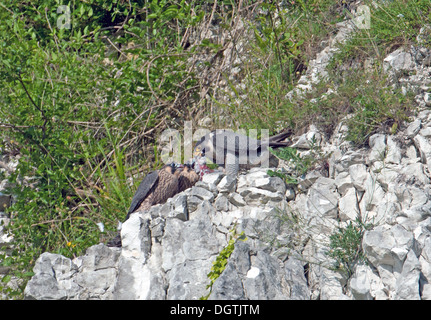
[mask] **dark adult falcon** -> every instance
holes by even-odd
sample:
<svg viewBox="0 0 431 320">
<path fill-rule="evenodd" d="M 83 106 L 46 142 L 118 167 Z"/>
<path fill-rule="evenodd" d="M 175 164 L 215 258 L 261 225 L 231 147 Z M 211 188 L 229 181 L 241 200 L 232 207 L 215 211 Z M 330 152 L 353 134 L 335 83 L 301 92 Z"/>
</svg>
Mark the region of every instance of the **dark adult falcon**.
<svg viewBox="0 0 431 320">
<path fill-rule="evenodd" d="M 169 164 L 171 165 L 166 165 L 159 170 L 154 171 L 147 174 L 139 186 L 131 202 L 125 221 L 129 218 L 131 214 L 137 211 L 143 211 L 148 210 L 151 206 L 164 203 L 168 199 L 178 193 L 179 187 L 179 182 L 178 177 L 181 172 L 176 170 L 176 164 Z M 108 246 L 121 247 L 121 237 L 119 233 L 115 238 L 108 242 Z"/>
<path fill-rule="evenodd" d="M 194 149 L 194 156 L 206 156 L 214 163 L 224 167 L 227 175 L 236 176 L 240 168 L 248 169 L 253 166 L 264 165 L 270 166 L 271 160 L 277 160 L 270 152 L 269 148 L 287 147 L 290 143 L 283 141 L 292 134 L 291 130 L 286 131 L 277 135 L 270 137 L 266 140 L 257 140 L 241 134 L 228 130 L 214 130 L 200 139 Z"/>
</svg>

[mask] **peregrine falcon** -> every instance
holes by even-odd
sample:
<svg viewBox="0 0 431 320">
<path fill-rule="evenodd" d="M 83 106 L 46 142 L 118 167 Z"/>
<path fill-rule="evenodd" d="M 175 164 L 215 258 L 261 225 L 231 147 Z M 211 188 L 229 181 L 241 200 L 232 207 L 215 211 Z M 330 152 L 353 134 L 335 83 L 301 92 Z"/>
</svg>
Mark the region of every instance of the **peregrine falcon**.
<svg viewBox="0 0 431 320">
<path fill-rule="evenodd" d="M 176 165 L 173 163 L 169 165 L 166 165 L 159 170 L 151 172 L 146 176 L 140 184 L 132 200 L 126 219 L 127 220 L 132 213 L 136 211 L 144 211 L 149 209 L 152 205 L 164 203 L 168 199 L 178 193 L 178 177 L 181 172 L 176 170 Z"/>
<path fill-rule="evenodd" d="M 196 182 L 199 181 L 200 177 L 193 169 L 191 164 L 185 164 L 182 169 L 181 172 L 178 177 L 178 192 L 181 192 L 195 185 Z"/>
<path fill-rule="evenodd" d="M 271 137 L 266 140 L 257 140 L 241 134 L 228 130 L 214 130 L 201 138 L 194 148 L 194 156 L 207 156 L 212 162 L 224 167 L 227 175 L 236 176 L 240 168 L 249 168 L 252 166 L 265 165 L 269 166 L 269 161 L 277 159 L 269 152 L 269 147 L 273 148 L 288 147 L 288 142 L 282 141 L 292 134 L 291 130 L 282 133 Z"/>
<path fill-rule="evenodd" d="M 161 204 L 178 193 L 179 187 L 179 180 L 178 178 L 181 172 L 180 170 L 176 170 L 177 166 L 174 164 L 166 165 L 159 170 L 154 171 L 147 174 L 139 186 L 133 198 L 128 212 L 125 221 L 129 218 L 131 214 L 137 211 L 144 211 L 149 209 L 152 205 Z M 108 246 L 121 247 L 121 237 L 119 233 L 116 237 L 108 242 Z"/>
</svg>

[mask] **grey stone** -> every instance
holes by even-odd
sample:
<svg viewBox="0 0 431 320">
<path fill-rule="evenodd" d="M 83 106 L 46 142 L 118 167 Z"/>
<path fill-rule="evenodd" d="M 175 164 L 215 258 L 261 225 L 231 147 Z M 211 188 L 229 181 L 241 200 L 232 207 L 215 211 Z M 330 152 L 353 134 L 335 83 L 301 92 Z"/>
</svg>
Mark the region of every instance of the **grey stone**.
<svg viewBox="0 0 431 320">
<path fill-rule="evenodd" d="M 408 138 L 412 138 L 418 133 L 421 128 L 421 123 L 423 122 L 419 119 L 415 119 L 417 120 L 412 121 L 407 128 L 405 132 L 405 133 Z"/>
<path fill-rule="evenodd" d="M 215 199 L 213 198 L 215 198 L 213 193 L 206 189 L 201 187 L 199 187 L 193 186 L 191 190 L 191 196 L 194 196 L 202 200 L 207 200 L 211 202 Z"/>
<path fill-rule="evenodd" d="M 230 193 L 228 197 L 229 201 L 229 202 L 238 207 L 242 207 L 246 205 L 246 203 L 242 197 L 239 194 L 235 192 L 231 193 Z"/>
<path fill-rule="evenodd" d="M 168 281 L 167 299 L 172 300 L 198 300 L 208 293 L 206 287 L 209 283 L 207 274 L 211 268 L 214 258 L 201 260 L 187 260 L 180 264 L 175 265 L 168 274 L 169 282 Z"/>
<path fill-rule="evenodd" d="M 221 194 L 215 199 L 214 206 L 217 211 L 228 211 L 230 206 L 229 205 L 229 200 L 227 196 Z"/>
<path fill-rule="evenodd" d="M 285 184 L 283 180 L 281 178 L 277 177 L 265 177 L 263 178 L 259 178 L 255 180 L 252 181 L 251 186 L 254 187 L 266 190 L 273 192 L 285 192 Z"/>
<path fill-rule="evenodd" d="M 237 185 L 237 181 L 236 178 L 229 176 L 224 176 L 218 184 L 217 187 L 220 193 L 230 193 L 235 191 Z"/>
<path fill-rule="evenodd" d="M 365 164 L 354 164 L 349 167 L 349 174 L 352 180 L 352 182 L 355 188 L 359 191 L 365 191 L 365 184 L 366 182 L 369 178 L 369 173 L 366 168 Z"/>
<path fill-rule="evenodd" d="M 371 148 L 371 150 L 369 156 L 369 160 L 372 161 L 384 160 L 385 159 L 386 151 L 386 135 L 382 134 L 373 134 L 369 139 L 369 144 Z"/>
<path fill-rule="evenodd" d="M 420 300 L 419 282 L 421 273 L 421 267 L 420 263 L 415 254 L 413 250 L 410 250 L 404 263 L 402 271 L 400 275 L 397 280 L 396 285 L 395 300 Z"/>
<path fill-rule="evenodd" d="M 310 294 L 306 278 L 305 278 L 303 265 L 301 261 L 291 256 L 286 262 L 284 266 L 285 268 L 285 276 L 287 283 L 290 288 L 290 300 L 310 300 Z"/>
<path fill-rule="evenodd" d="M 278 201 L 276 202 L 283 200 L 284 194 L 285 193 L 277 192 L 273 192 L 266 190 L 261 189 L 252 187 L 249 188 L 244 190 L 240 193 L 240 194 L 248 205 L 263 205 L 269 202 L 270 201 Z"/>
<path fill-rule="evenodd" d="M 397 224 L 391 228 L 378 227 L 373 230 L 365 232 L 362 243 L 365 254 L 367 258 L 373 266 L 386 265 L 391 266 L 397 270 L 401 271 L 401 267 L 409 251 L 414 249 L 415 242 L 413 233 L 408 231 L 402 226 Z"/>
<path fill-rule="evenodd" d="M 421 159 L 421 163 L 429 165 L 431 164 L 431 145 L 428 140 L 424 137 L 420 135 L 416 135 L 413 139 L 416 147 L 419 151 Z"/>
<path fill-rule="evenodd" d="M 404 70 L 411 70 L 413 69 L 415 65 L 414 60 L 410 52 L 405 51 L 405 49 L 401 47 L 390 54 L 384 59 L 384 67 L 386 71 L 389 71 L 397 73 Z"/>
<path fill-rule="evenodd" d="M 78 286 L 72 282 L 72 277 L 78 270 L 77 266 L 69 259 L 57 254 L 45 252 L 37 259 L 33 271 L 35 274 L 27 284 L 24 293 L 24 299 L 49 300 L 61 300 L 75 297 L 78 293 Z"/>
<path fill-rule="evenodd" d="M 344 196 L 347 191 L 353 186 L 352 180 L 348 172 L 342 172 L 336 176 L 335 178 L 335 182 L 338 192 L 342 195 L 340 196 Z"/>
<path fill-rule="evenodd" d="M 320 177 L 308 191 L 308 198 L 306 202 L 306 208 L 308 216 L 313 216 L 319 219 L 324 218 L 330 218 L 334 219 L 337 218 L 338 210 L 338 205 L 339 195 L 336 190 L 335 181 L 332 179 Z"/>
<path fill-rule="evenodd" d="M 350 289 L 356 301 L 357 300 L 372 300 L 371 289 L 371 282 L 368 276 L 367 267 L 360 265 L 356 267 L 354 276 L 350 280 Z"/>
<path fill-rule="evenodd" d="M 359 205 L 357 200 L 357 196 L 355 188 L 352 187 L 346 191 L 344 196 L 339 199 L 339 217 L 341 221 L 350 221 L 348 220 L 354 221 L 358 217 L 360 212 L 359 209 Z"/>
<path fill-rule="evenodd" d="M 287 284 L 283 279 L 283 272 L 277 259 L 264 252 L 259 250 L 254 254 L 250 246 L 246 243 L 237 242 L 235 249 L 222 274 L 214 283 L 210 299 L 227 299 L 231 300 L 248 299 L 254 300 L 259 299 L 288 299 L 288 288 Z"/>
<path fill-rule="evenodd" d="M 258 251 L 249 271 L 248 271 L 243 283 L 244 289 L 247 294 L 247 298 L 253 300 L 260 300 L 264 299 L 271 300 L 284 300 L 289 298 L 288 287 L 283 280 L 283 273 L 279 263 L 276 258 L 273 257 L 263 251 Z"/>
<path fill-rule="evenodd" d="M 212 287 L 212 291 L 208 299 L 211 300 L 244 300 L 246 299 L 243 285 L 237 271 L 232 263 L 228 263 L 224 271 L 214 283 Z"/>
</svg>

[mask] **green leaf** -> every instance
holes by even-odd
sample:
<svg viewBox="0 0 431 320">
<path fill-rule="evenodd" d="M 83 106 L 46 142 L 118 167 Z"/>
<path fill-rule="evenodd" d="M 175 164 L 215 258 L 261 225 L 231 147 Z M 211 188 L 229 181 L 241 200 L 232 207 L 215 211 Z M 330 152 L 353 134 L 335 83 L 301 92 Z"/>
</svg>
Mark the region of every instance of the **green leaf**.
<svg viewBox="0 0 431 320">
<path fill-rule="evenodd" d="M 5 275 L 2 279 L 1 281 L 4 283 L 7 283 L 11 280 L 12 276 L 10 275 Z"/>
</svg>

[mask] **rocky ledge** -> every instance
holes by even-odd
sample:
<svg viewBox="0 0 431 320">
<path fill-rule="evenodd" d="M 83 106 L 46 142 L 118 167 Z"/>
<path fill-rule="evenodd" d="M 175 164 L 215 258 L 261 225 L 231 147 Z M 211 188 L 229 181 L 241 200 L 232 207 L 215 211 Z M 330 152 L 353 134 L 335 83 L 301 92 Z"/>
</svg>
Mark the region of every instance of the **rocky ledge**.
<svg viewBox="0 0 431 320">
<path fill-rule="evenodd" d="M 245 234 L 246 240 L 238 240 L 224 270 L 213 284 L 209 299 L 431 299 L 431 225 L 430 178 L 428 165 L 431 161 L 431 111 L 425 110 L 402 132 L 396 135 L 376 134 L 370 138 L 370 149 L 352 150 L 341 138 L 345 129 L 341 123 L 331 141 L 325 141 L 317 131 L 311 131 L 297 139 L 317 139 L 328 160 L 329 171 L 313 170 L 301 179 L 298 185 L 288 185 L 279 177 L 270 177 L 265 168 L 255 168 L 232 179 L 219 172 L 208 174 L 193 187 L 168 200 L 165 204 L 152 207 L 149 211 L 135 213 L 123 224 L 122 237 L 123 248 L 108 248 L 103 243 L 90 247 L 85 255 L 72 260 L 57 254 L 45 253 L 40 256 L 34 268 L 35 274 L 25 289 L 26 299 L 199 299 L 209 293 L 207 276 L 215 260 L 232 236 L 232 231 Z M 359 218 L 369 226 L 362 236 L 362 260 L 357 260 L 349 272 L 337 265 L 336 259 L 328 254 L 332 236 Z"/>
</svg>

